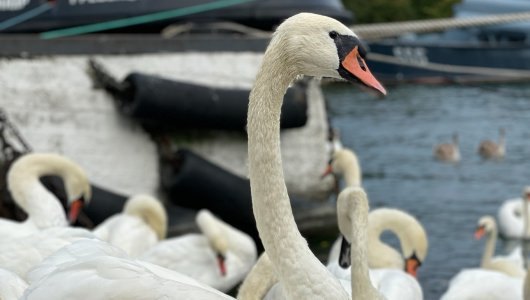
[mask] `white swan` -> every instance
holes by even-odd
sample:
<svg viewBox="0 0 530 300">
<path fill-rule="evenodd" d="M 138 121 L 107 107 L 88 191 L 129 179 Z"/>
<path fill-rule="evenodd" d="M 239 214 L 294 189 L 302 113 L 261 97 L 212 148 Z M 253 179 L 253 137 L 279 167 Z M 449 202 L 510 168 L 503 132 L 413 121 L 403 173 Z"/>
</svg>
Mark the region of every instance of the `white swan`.
<svg viewBox="0 0 530 300">
<path fill-rule="evenodd" d="M 427 235 L 423 227 L 419 221 L 411 215 L 401 210 L 390 208 L 379 208 L 373 210 L 369 213 L 368 226 L 368 255 L 369 267 L 373 269 L 386 268 L 403 270 L 415 277 L 418 269 L 426 258 L 428 250 L 428 242 Z M 389 231 L 395 234 L 398 238 L 401 248 L 401 253 L 389 245 L 380 240 L 381 236 L 385 231 Z M 328 263 L 337 262 L 339 258 L 339 252 L 341 239 L 338 239 L 333 245 L 329 253 Z M 343 272 L 347 273 L 347 269 Z"/>
<path fill-rule="evenodd" d="M 287 88 L 296 77 L 302 75 L 341 78 L 360 82 L 382 93 L 386 93 L 384 89 L 370 73 L 363 58 L 365 53 L 356 35 L 348 28 L 337 21 L 330 18 L 312 14 L 302 13 L 289 18 L 278 27 L 265 53 L 249 98 L 248 123 L 249 173 L 254 213 L 258 230 L 264 246 L 289 299 L 347 299 L 351 298 L 338 281 L 313 254 L 298 230 L 293 216 L 282 170 L 279 122 L 283 96 Z"/>
<path fill-rule="evenodd" d="M 478 153 L 485 159 L 496 159 L 503 158 L 505 154 L 505 132 L 504 128 L 499 128 L 499 137 L 498 144 L 490 140 L 485 140 L 481 142 L 478 149 Z"/>
<path fill-rule="evenodd" d="M 523 279 L 510 276 L 499 272 L 481 269 L 464 269 L 451 279 L 448 289 L 439 300 L 521 300 L 523 299 Z"/>
<path fill-rule="evenodd" d="M 210 287 L 205 286 L 186 276 L 153 264 L 129 258 L 124 251 L 105 242 L 95 239 L 83 239 L 61 249 L 46 259 L 28 274 L 30 285 L 24 293 L 21 299 L 123 299 L 135 300 L 162 299 L 212 300 L 221 299 L 234 299 Z"/>
<path fill-rule="evenodd" d="M 0 244 L 0 267 L 10 271 L 25 279 L 28 271 L 32 268 L 40 263 L 44 259 L 64 246 L 81 239 L 94 238 L 93 234 L 86 229 L 67 227 L 53 227 L 23 237 L 10 239 L 9 241 Z"/>
<path fill-rule="evenodd" d="M 415 278 L 401 270 L 395 269 L 374 269 L 368 270 L 369 244 L 368 242 L 369 236 L 368 232 L 369 220 L 368 212 L 369 204 L 366 194 L 362 188 L 354 187 L 348 187 L 339 196 L 337 204 L 337 208 L 339 223 L 339 229 L 345 239 L 351 243 L 350 261 L 345 261 L 349 264 L 351 262 L 350 277 L 344 277 L 347 281 L 351 281 L 353 298 L 357 299 L 358 294 L 354 290 L 370 289 L 366 286 L 362 287 L 355 287 L 355 285 L 361 284 L 368 285 L 369 282 L 388 300 L 394 299 L 396 300 L 400 299 L 419 300 L 423 299 L 422 290 Z M 340 266 L 335 262 L 328 266 L 334 274 L 341 276 L 343 273 Z M 341 255 L 342 257 L 347 249 L 347 243 L 342 243 Z M 369 271 L 370 278 L 366 278 L 365 275 Z"/>
<path fill-rule="evenodd" d="M 67 200 L 70 206 L 69 218 L 71 222 L 75 221 L 82 205 L 89 201 L 91 194 L 91 188 L 84 171 L 75 162 L 56 154 L 33 153 L 24 155 L 14 162 L 9 171 L 7 177 L 8 188 L 15 202 L 28 214 L 28 218 L 23 222 L 14 222 L 10 220 L 0 219 L 0 239 L 5 240 L 30 234 L 46 228 L 58 226 L 67 226 L 68 224 L 64 210 L 59 200 L 49 191 L 45 188 L 39 180 L 40 176 L 55 175 L 62 178 L 66 190 Z"/>
<path fill-rule="evenodd" d="M 530 238 L 530 216 L 529 202 L 530 200 L 530 186 L 526 186 L 523 190 L 523 193 L 522 197 L 506 200 L 501 206 L 498 211 L 499 228 L 502 235 L 508 238 Z"/>
<path fill-rule="evenodd" d="M 17 275 L 10 271 L 0 268 L 0 299 L 5 300 L 18 300 L 26 289 L 28 284 Z"/>
<path fill-rule="evenodd" d="M 511 259 L 499 256 L 493 257 L 495 249 L 498 231 L 495 220 L 492 216 L 484 216 L 479 219 L 477 228 L 475 232 L 475 237 L 479 239 L 486 234 L 487 240 L 481 262 L 481 268 L 501 272 L 507 275 L 521 278 L 525 276 L 526 272 L 522 265 L 517 264 Z"/>
<path fill-rule="evenodd" d="M 370 268 L 392 268 L 404 270 L 415 276 L 417 269 L 424 260 L 427 254 L 428 246 L 427 235 L 421 223 L 408 213 L 395 209 L 380 208 L 373 211 L 369 214 L 369 264 Z M 350 149 L 342 148 L 335 152 L 323 176 L 333 173 L 337 180 L 344 178 L 346 186 L 361 186 L 361 170 L 360 165 L 356 156 Z M 380 237 L 385 230 L 391 231 L 397 235 L 400 241 L 402 253 L 400 253 L 390 246 L 380 240 Z M 337 261 L 342 238 L 338 238 L 332 247 L 328 259 L 328 263 Z M 349 270 L 344 270 L 344 274 L 349 274 Z"/>
<path fill-rule="evenodd" d="M 106 241 L 113 245 L 121 248 L 132 257 L 137 257 L 144 253 L 160 241 L 165 238 L 167 229 L 167 214 L 165 209 L 161 202 L 151 196 L 140 194 L 128 199 L 124 206 L 122 213 L 116 214 L 110 217 L 96 227 L 93 231 L 95 236 L 102 240 Z"/>
<path fill-rule="evenodd" d="M 457 162 L 461 159 L 459 147 L 459 143 L 458 134 L 454 133 L 452 137 L 452 143 L 447 143 L 439 144 L 434 147 L 433 152 L 435 158 L 441 161 L 452 162 Z"/>
<path fill-rule="evenodd" d="M 217 289 L 224 292 L 228 291 L 241 281 L 250 270 L 256 261 L 257 251 L 255 243 L 251 237 L 214 216 L 210 211 L 203 209 L 196 215 L 196 223 L 203 234 L 190 234 L 165 240 L 159 243 L 140 256 L 142 260 L 162 266 L 188 276 Z"/>
</svg>

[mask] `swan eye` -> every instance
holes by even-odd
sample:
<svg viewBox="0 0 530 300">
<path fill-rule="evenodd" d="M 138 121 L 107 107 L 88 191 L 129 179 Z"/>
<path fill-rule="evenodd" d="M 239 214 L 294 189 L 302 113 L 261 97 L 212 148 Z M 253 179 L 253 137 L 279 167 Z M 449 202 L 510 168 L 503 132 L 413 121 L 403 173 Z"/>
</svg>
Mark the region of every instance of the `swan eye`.
<svg viewBox="0 0 530 300">
<path fill-rule="evenodd" d="M 336 31 L 333 31 L 329 32 L 329 36 L 333 39 L 336 39 L 338 37 L 338 33 Z"/>
</svg>

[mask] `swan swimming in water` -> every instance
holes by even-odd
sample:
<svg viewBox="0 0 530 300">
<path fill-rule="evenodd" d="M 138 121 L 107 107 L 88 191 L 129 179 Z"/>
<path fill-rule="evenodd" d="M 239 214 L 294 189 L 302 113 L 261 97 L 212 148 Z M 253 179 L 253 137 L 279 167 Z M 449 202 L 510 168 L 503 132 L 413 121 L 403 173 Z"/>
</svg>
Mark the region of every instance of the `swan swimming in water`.
<svg viewBox="0 0 530 300">
<path fill-rule="evenodd" d="M 530 211 L 529 207 L 530 197 L 530 186 L 526 186 L 523 190 L 522 197 L 506 200 L 501 206 L 498 211 L 499 228 L 502 235 L 507 238 L 530 238 Z"/>
<path fill-rule="evenodd" d="M 433 150 L 434 157 L 440 161 L 451 162 L 455 163 L 460 161 L 461 157 L 459 147 L 459 141 L 458 134 L 454 133 L 452 137 L 452 143 L 444 143 L 436 145 Z"/>
<path fill-rule="evenodd" d="M 499 159 L 504 157 L 506 149 L 505 148 L 505 132 L 504 128 L 499 128 L 499 139 L 498 144 L 490 140 L 486 140 L 481 142 L 478 149 L 478 152 L 482 158 L 487 159 Z"/>
<path fill-rule="evenodd" d="M 481 262 L 481 268 L 500 272 L 510 276 L 523 278 L 525 276 L 526 272 L 522 264 L 515 263 L 513 259 L 498 256 L 494 257 L 493 256 L 495 249 L 498 231 L 497 230 L 497 226 L 495 220 L 492 216 L 484 216 L 479 219 L 477 228 L 475 232 L 475 237 L 479 239 L 486 235 L 487 239 Z"/>
</svg>

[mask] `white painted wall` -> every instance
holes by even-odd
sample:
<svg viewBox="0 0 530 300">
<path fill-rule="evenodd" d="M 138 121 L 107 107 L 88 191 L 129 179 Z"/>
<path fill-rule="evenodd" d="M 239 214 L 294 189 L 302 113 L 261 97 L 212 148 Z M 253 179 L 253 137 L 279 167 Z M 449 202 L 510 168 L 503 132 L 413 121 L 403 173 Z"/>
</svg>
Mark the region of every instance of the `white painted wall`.
<svg viewBox="0 0 530 300">
<path fill-rule="evenodd" d="M 31 59 L 0 59 L 0 106 L 6 110 L 9 117 L 36 151 L 58 152 L 76 160 L 87 170 L 92 182 L 108 189 L 127 194 L 142 193 L 156 194 L 159 183 L 156 147 L 144 131 L 117 111 L 111 98 L 103 91 L 93 89 L 91 80 L 87 74 L 87 56 L 57 56 Z M 155 74 L 159 76 L 203 84 L 227 87 L 250 88 L 261 59 L 261 53 L 177 53 L 175 54 L 104 56 L 96 57 L 111 73 L 121 79 L 133 71 Z M 326 139 L 327 130 L 326 115 L 319 83 L 313 82 L 310 89 L 310 119 L 308 125 L 303 128 L 282 131 L 282 151 L 287 184 L 291 192 L 323 198 L 331 188 L 331 181 L 320 181 L 319 177 L 328 158 Z M 201 139 L 189 142 L 185 145 L 225 168 L 246 177 L 246 140 L 238 134 L 209 131 L 207 140 Z"/>
</svg>

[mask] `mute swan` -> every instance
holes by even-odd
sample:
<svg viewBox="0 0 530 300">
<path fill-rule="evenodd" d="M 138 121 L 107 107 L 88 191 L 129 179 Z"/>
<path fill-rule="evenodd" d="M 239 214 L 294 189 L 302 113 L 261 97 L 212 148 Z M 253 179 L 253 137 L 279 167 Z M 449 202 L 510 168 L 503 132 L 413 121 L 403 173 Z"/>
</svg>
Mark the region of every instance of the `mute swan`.
<svg viewBox="0 0 530 300">
<path fill-rule="evenodd" d="M 504 157 L 505 153 L 505 132 L 504 128 L 499 128 L 499 139 L 498 144 L 490 140 L 486 140 L 481 142 L 478 149 L 478 153 L 485 159 L 498 159 Z"/>
<path fill-rule="evenodd" d="M 487 235 L 487 240 L 481 263 L 481 268 L 487 269 L 504 273 L 504 274 L 515 277 L 524 277 L 526 273 L 522 265 L 517 265 L 512 260 L 505 257 L 493 257 L 498 233 L 495 219 L 491 216 L 484 216 L 479 219 L 478 226 L 475 232 L 475 237 L 479 240 L 482 236 Z"/>
<path fill-rule="evenodd" d="M 253 206 L 257 227 L 265 249 L 285 290 L 288 299 L 331 299 L 338 300 L 351 298 L 338 281 L 314 255 L 298 230 L 293 216 L 282 169 L 279 122 L 283 95 L 293 80 L 300 75 L 341 78 L 359 82 L 383 94 L 385 90 L 369 71 L 364 60 L 365 51 L 356 35 L 348 28 L 334 19 L 309 13 L 300 13 L 286 20 L 277 29 L 265 53 L 253 87 L 249 96 L 248 121 L 247 131 L 248 137 L 249 173 Z"/>
<path fill-rule="evenodd" d="M 339 229 L 346 241 L 351 243 L 349 261 L 341 261 L 341 267 L 344 263 L 351 264 L 350 277 L 345 279 L 351 281 L 352 289 L 352 295 L 354 299 L 364 299 L 359 295 L 372 294 L 371 298 L 366 299 L 377 299 L 375 293 L 366 291 L 375 287 L 384 298 L 389 300 L 393 299 L 397 300 L 399 299 L 418 300 L 423 299 L 422 290 L 415 278 L 406 273 L 402 270 L 390 269 L 368 269 L 368 256 L 369 251 L 368 242 L 368 234 L 369 218 L 368 214 L 369 204 L 366 194 L 362 188 L 358 187 L 347 187 L 339 196 L 337 203 L 337 210 L 339 222 Z M 344 260 L 344 253 L 347 253 L 348 243 L 343 243 L 340 251 L 342 258 L 339 260 Z M 335 263 L 333 267 L 328 264 L 328 268 L 334 268 L 339 265 Z M 343 272 L 332 272 L 339 275 Z"/>
<path fill-rule="evenodd" d="M 256 261 L 257 251 L 256 246 L 252 238 L 219 219 L 207 210 L 203 209 L 196 215 L 196 222 L 203 234 L 190 234 L 162 241 L 150 249 L 139 258 L 142 260 L 171 269 L 224 292 L 228 291 L 241 281 L 250 270 Z"/>
<path fill-rule="evenodd" d="M 349 149 L 345 148 L 340 148 L 334 152 L 332 158 L 331 158 L 325 171 L 322 175 L 322 178 L 330 174 L 333 174 L 337 177 L 343 177 L 345 181 L 346 186 L 362 186 L 362 174 L 360 165 L 357 157 L 354 152 Z"/>
<path fill-rule="evenodd" d="M 368 227 L 368 256 L 369 266 L 371 269 L 386 268 L 403 270 L 415 277 L 418 269 L 426 258 L 428 250 L 428 242 L 427 235 L 423 227 L 419 221 L 411 215 L 401 210 L 390 208 L 379 208 L 369 212 Z M 396 234 L 401 246 L 401 253 L 380 240 L 381 234 L 387 230 Z M 337 262 L 339 258 L 339 252 L 341 239 L 338 239 L 331 248 L 328 260 L 328 264 L 332 262 Z"/>
<path fill-rule="evenodd" d="M 416 276 L 416 269 L 421 265 L 427 254 L 428 244 L 427 235 L 421 223 L 408 213 L 395 209 L 380 208 L 373 211 L 369 214 L 369 264 L 370 268 L 393 268 L 407 271 L 414 276 Z M 361 186 L 361 169 L 357 157 L 352 151 L 345 148 L 341 148 L 335 152 L 323 176 L 333 173 L 337 179 L 344 177 L 347 186 Z M 387 230 L 394 232 L 399 238 L 402 250 L 402 254 L 380 240 L 381 234 Z M 337 261 L 339 253 L 340 244 L 342 239 L 339 237 L 332 247 L 329 255 L 328 262 Z M 345 274 L 349 274 L 349 270 L 344 270 Z"/>
<path fill-rule="evenodd" d="M 13 272 L 0 268 L 0 299 L 5 300 L 18 300 L 22 295 L 28 286 L 26 282 Z"/>
<path fill-rule="evenodd" d="M 8 188 L 15 202 L 28 214 L 28 218 L 23 222 L 15 222 L 8 220 L 0 219 L 0 239 L 5 240 L 31 234 L 39 230 L 51 227 L 68 225 L 63 207 L 57 198 L 40 183 L 39 178 L 46 175 L 55 175 L 61 177 L 64 183 L 70 209 L 69 218 L 71 223 L 75 222 L 80 211 L 82 205 L 90 200 L 91 188 L 84 171 L 71 160 L 56 154 L 44 154 L 35 153 L 24 155 L 15 161 L 8 172 L 7 179 Z"/>
<path fill-rule="evenodd" d="M 506 200 L 501 206 L 498 211 L 499 228 L 502 235 L 508 238 L 530 238 L 530 222 L 527 221 L 530 219 L 530 211 L 528 207 L 530 199 L 530 186 L 526 186 L 523 190 L 523 193 L 522 197 Z"/>
<path fill-rule="evenodd" d="M 53 227 L 19 238 L 14 238 L 4 243 L 0 243 L 0 267 L 16 274 L 26 280 L 26 275 L 29 270 L 40 263 L 44 259 L 64 246 L 80 239 L 90 238 L 94 237 L 92 233 L 85 229 L 68 227 Z"/>
<path fill-rule="evenodd" d="M 129 258 L 124 251 L 105 242 L 94 239 L 83 239 L 61 249 L 46 259 L 28 274 L 31 283 L 24 293 L 21 299 L 122 299 L 137 300 L 160 299 L 211 300 L 222 299 L 234 299 L 210 287 L 205 286 L 186 276 L 153 264 Z"/>
<path fill-rule="evenodd" d="M 439 144 L 434 147 L 433 151 L 435 158 L 441 161 L 452 162 L 456 162 L 460 161 L 461 157 L 460 158 L 459 143 L 458 134 L 454 133 L 452 137 L 452 143 L 447 143 Z"/>
<path fill-rule="evenodd" d="M 519 300 L 523 299 L 523 279 L 510 276 L 499 272 L 481 269 L 464 269 L 451 279 L 448 289 L 439 300 Z"/>
<path fill-rule="evenodd" d="M 108 242 L 113 245 L 121 248 L 132 257 L 138 257 L 156 244 L 161 240 L 165 238 L 167 229 L 167 213 L 160 201 L 148 195 L 139 194 L 128 199 L 123 208 L 123 212 L 112 216 L 107 219 L 93 230 L 94 235 L 100 239 Z"/>
</svg>

